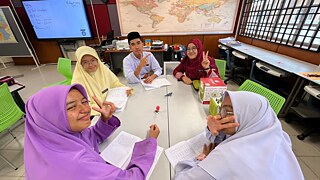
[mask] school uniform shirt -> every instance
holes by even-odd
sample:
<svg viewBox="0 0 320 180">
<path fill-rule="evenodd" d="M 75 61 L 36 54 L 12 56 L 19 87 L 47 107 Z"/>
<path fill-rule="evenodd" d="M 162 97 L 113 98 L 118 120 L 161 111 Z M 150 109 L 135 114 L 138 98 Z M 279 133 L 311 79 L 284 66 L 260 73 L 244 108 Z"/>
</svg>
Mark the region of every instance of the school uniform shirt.
<svg viewBox="0 0 320 180">
<path fill-rule="evenodd" d="M 157 75 L 159 77 L 162 73 L 162 69 L 152 53 L 148 52 L 143 52 L 143 57 L 147 56 L 149 53 L 150 55 L 151 56 L 147 57 L 148 62 L 148 66 L 144 66 L 141 70 L 138 77 L 135 76 L 134 72 L 138 66 L 141 60 L 136 57 L 135 56 L 133 52 L 132 52 L 124 58 L 123 62 L 123 66 L 124 74 L 129 84 L 130 83 L 139 83 L 146 73 L 147 74 L 148 74 L 153 71 L 153 73 Z"/>
<path fill-rule="evenodd" d="M 284 179 L 297 180 L 303 180 L 304 178 L 301 169 L 295 156 L 292 150 L 290 138 L 282 129 L 281 124 L 266 98 L 255 93 L 242 91 L 235 92 L 227 91 L 232 103 L 235 119 L 240 125 L 236 130 L 236 133 L 232 135 L 220 143 L 215 149 L 211 151 L 205 159 L 200 162 L 185 161 L 177 164 L 175 180 L 204 179 L 232 180 L 239 179 L 280 180 Z"/>
<path fill-rule="evenodd" d="M 31 97 L 26 104 L 26 111 L 24 151 L 24 160 L 27 180 L 88 180 L 113 180 L 117 179 L 130 180 L 144 180 L 153 163 L 157 146 L 156 138 L 151 138 L 135 143 L 130 163 L 125 170 L 123 170 L 106 162 L 99 154 L 98 145 L 111 135 L 120 125 L 119 119 L 114 116 L 104 123 L 101 119 L 92 127 L 86 129 L 81 132 L 73 132 L 71 130 L 66 111 L 66 100 L 68 93 L 72 88 L 76 89 L 87 99 L 86 91 L 80 84 L 69 86 L 56 86 L 43 89 Z"/>
</svg>

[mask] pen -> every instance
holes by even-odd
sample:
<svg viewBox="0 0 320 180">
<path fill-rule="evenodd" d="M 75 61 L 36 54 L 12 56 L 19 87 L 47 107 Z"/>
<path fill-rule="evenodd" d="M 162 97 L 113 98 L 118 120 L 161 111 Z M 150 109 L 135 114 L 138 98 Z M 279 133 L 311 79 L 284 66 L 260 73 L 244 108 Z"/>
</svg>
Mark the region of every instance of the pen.
<svg viewBox="0 0 320 180">
<path fill-rule="evenodd" d="M 102 91 L 102 94 L 106 93 L 108 90 L 108 88 L 106 88 L 106 89 Z"/>
<path fill-rule="evenodd" d="M 307 77 L 320 77 L 320 74 L 306 74 Z"/>
<path fill-rule="evenodd" d="M 165 96 L 171 96 L 173 92 L 168 92 L 170 93 L 165 94 Z"/>
</svg>

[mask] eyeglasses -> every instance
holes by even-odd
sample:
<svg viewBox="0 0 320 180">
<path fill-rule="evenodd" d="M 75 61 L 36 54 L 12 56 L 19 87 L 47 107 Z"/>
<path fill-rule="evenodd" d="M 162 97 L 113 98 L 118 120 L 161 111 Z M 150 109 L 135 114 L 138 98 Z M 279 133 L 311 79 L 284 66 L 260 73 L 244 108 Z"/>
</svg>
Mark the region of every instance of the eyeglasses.
<svg viewBox="0 0 320 180">
<path fill-rule="evenodd" d="M 198 49 L 196 48 L 198 47 L 194 46 L 186 49 L 188 50 L 186 51 L 196 51 Z"/>
<path fill-rule="evenodd" d="M 235 114 L 231 111 L 227 111 L 223 106 L 220 110 L 220 114 L 221 118 L 227 118 L 225 117 L 230 116 L 231 116 Z"/>
<path fill-rule="evenodd" d="M 99 62 L 95 59 L 88 61 L 83 61 L 82 60 L 81 65 L 85 67 L 89 66 L 89 64 L 94 65 L 95 65 Z"/>
</svg>

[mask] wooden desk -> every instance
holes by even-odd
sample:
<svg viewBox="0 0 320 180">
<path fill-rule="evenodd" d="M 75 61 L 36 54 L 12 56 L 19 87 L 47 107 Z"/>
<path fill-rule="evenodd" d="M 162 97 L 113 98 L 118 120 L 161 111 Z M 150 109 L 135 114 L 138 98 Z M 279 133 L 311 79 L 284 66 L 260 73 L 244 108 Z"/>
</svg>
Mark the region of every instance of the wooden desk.
<svg viewBox="0 0 320 180">
<path fill-rule="evenodd" d="M 306 77 L 300 75 L 301 72 L 315 72 L 319 71 L 318 66 L 313 64 L 296 59 L 285 55 L 280 54 L 270 51 L 258 47 L 243 43 L 240 45 L 230 45 L 226 43 L 220 43 L 233 50 L 237 50 L 254 58 L 281 69 L 294 75 L 298 77 L 283 107 L 278 116 L 281 117 L 285 117 L 287 114 L 289 109 L 293 103 L 302 87 L 305 83 Z M 320 84 L 320 81 L 316 81 L 308 80 L 318 84 Z M 253 68 L 255 67 L 250 67 Z"/>
<path fill-rule="evenodd" d="M 115 49 L 109 50 L 108 49 L 103 52 L 109 55 L 109 56 L 112 68 L 113 69 L 118 68 L 123 69 L 123 59 L 132 51 L 128 50 L 117 50 Z M 164 49 L 153 49 L 149 50 L 145 50 L 148 52 L 152 52 L 155 57 L 158 61 L 160 66 L 163 67 L 164 57 L 164 52 L 168 52 Z"/>
<path fill-rule="evenodd" d="M 124 111 L 115 114 L 122 122 L 121 126 L 117 129 L 113 135 L 100 145 L 100 152 L 112 142 L 112 141 L 121 131 L 125 131 L 141 138 L 145 139 L 150 124 L 156 123 L 160 129 L 160 134 L 157 141 L 159 146 L 163 147 L 164 150 L 181 141 L 186 140 L 204 131 L 206 125 L 206 121 L 205 119 L 208 113 L 209 106 L 200 104 L 197 92 L 190 86 L 178 81 L 171 75 L 167 75 L 166 78 L 173 84 L 170 86 L 164 87 L 157 89 L 146 91 L 141 84 L 130 85 L 134 90 L 134 94 L 129 98 Z M 170 180 L 174 175 L 174 171 L 171 167 L 169 162 L 163 152 L 149 180 Z M 160 107 L 159 113 L 154 113 L 155 108 L 158 104 Z M 170 92 L 173 92 L 172 96 L 166 97 L 165 94 Z M 95 117 L 93 121 L 96 121 L 99 117 Z"/>
<path fill-rule="evenodd" d="M 20 91 L 20 90 L 25 88 L 25 86 L 20 84 L 13 84 L 15 85 L 8 86 L 13 98 L 14 99 L 16 103 L 23 112 L 25 113 L 25 104 L 20 95 L 18 91 Z"/>
</svg>

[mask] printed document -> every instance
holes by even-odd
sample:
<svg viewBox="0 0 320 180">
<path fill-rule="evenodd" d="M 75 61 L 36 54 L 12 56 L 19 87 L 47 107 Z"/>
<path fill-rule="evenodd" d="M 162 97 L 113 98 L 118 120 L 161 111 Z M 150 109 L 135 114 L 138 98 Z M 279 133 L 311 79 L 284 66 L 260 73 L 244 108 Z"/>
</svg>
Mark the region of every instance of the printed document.
<svg viewBox="0 0 320 180">
<path fill-rule="evenodd" d="M 102 151 L 100 155 L 103 159 L 109 163 L 114 165 L 122 169 L 126 169 L 131 159 L 132 151 L 133 153 L 134 144 L 139 141 L 142 141 L 142 139 L 138 137 L 123 131 L 121 131 L 117 137 Z M 157 150 L 154 161 L 146 179 L 149 179 L 151 174 L 152 174 L 153 170 L 159 159 L 163 151 L 163 147 L 157 146 Z"/>
<path fill-rule="evenodd" d="M 202 153 L 204 144 L 210 144 L 210 141 L 206 138 L 205 133 L 205 132 L 202 133 L 194 137 L 189 139 L 190 140 L 180 142 L 165 150 L 165 155 L 166 153 L 167 158 L 171 164 L 174 169 L 177 164 L 179 162 L 185 160 L 191 160 L 197 158 L 195 157 L 201 153 Z"/>
<path fill-rule="evenodd" d="M 144 87 L 146 90 L 150 90 L 162 87 L 163 86 L 167 86 L 172 84 L 165 78 L 156 78 L 151 82 L 153 83 L 144 83 L 142 79 L 141 83 Z"/>
<path fill-rule="evenodd" d="M 128 91 L 129 87 L 116 87 L 118 88 L 113 88 L 109 90 L 106 99 L 106 101 L 112 102 L 117 107 L 117 111 L 123 111 L 124 108 L 126 104 L 128 99 L 126 91 L 127 89 Z"/>
</svg>

